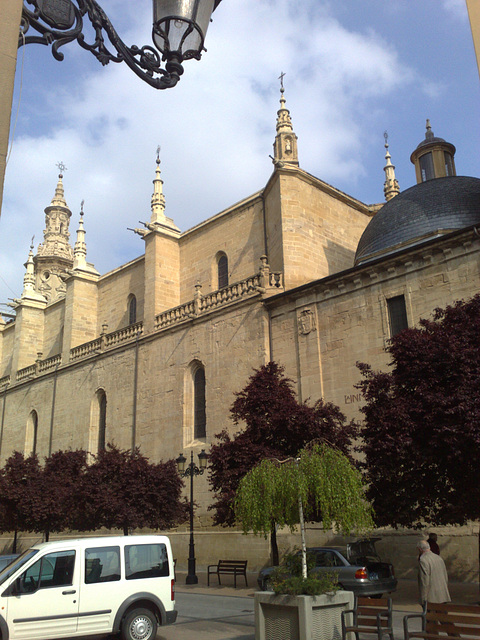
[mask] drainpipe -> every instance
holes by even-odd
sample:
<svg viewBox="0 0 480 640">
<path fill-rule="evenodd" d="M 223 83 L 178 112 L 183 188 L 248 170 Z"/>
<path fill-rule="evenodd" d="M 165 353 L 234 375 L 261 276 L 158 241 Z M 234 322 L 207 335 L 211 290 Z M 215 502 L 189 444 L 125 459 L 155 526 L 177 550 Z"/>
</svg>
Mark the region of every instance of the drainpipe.
<svg viewBox="0 0 480 640">
<path fill-rule="evenodd" d="M 53 436 L 54 417 L 55 409 L 56 393 L 57 381 L 58 369 L 59 363 L 57 363 L 55 368 L 54 379 L 53 393 L 52 397 L 51 420 L 50 425 L 49 446 L 48 455 L 50 456 L 52 452 Z"/>
<path fill-rule="evenodd" d="M 140 332 L 138 331 L 136 335 L 135 352 L 134 379 L 133 402 L 133 408 L 132 431 L 132 451 L 134 450 L 136 443 L 136 426 L 137 404 L 137 397 L 138 375 L 138 362 L 139 344 L 139 340 Z"/>
<path fill-rule="evenodd" d="M 3 441 L 4 422 L 6 399 L 7 388 L 6 386 L 3 395 L 2 413 L 0 431 L 0 460 L 1 458 L 1 453 Z"/>
</svg>

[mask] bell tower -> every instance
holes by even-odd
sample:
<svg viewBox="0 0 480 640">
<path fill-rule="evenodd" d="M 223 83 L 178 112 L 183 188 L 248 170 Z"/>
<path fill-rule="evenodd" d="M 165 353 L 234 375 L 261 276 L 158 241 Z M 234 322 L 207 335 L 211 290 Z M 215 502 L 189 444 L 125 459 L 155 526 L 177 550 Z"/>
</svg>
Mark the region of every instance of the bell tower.
<svg viewBox="0 0 480 640">
<path fill-rule="evenodd" d="M 67 168 L 60 162 L 57 166 L 60 171 L 54 196 L 49 207 L 45 207 L 45 220 L 44 241 L 39 245 L 37 253 L 34 258 L 36 278 L 36 284 L 35 289 L 51 302 L 65 295 L 66 289 L 64 278 L 65 272 L 73 267 L 73 250 L 69 243 L 69 223 L 72 214 L 65 201 L 63 183 L 63 171 Z"/>
</svg>

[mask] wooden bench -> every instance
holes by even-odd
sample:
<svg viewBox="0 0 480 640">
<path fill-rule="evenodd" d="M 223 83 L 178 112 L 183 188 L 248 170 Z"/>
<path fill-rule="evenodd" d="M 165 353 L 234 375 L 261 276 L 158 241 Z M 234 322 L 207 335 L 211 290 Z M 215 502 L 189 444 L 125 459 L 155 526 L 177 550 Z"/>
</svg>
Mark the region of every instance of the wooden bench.
<svg viewBox="0 0 480 640">
<path fill-rule="evenodd" d="M 468 638 L 474 640 L 480 638 L 480 606 L 474 605 L 460 605 L 448 603 L 440 604 L 432 603 L 428 603 L 425 612 L 421 614 L 411 614 L 404 617 L 404 636 L 405 640 L 412 638 L 420 638 L 424 640 L 457 640 L 460 638 Z M 421 630 L 409 630 L 409 621 L 414 618 L 420 618 L 422 621 Z"/>
<path fill-rule="evenodd" d="M 375 634 L 381 640 L 384 635 L 388 635 L 390 640 L 394 640 L 392 616 L 392 602 L 391 598 L 385 598 L 373 599 L 366 597 L 356 597 L 354 601 L 354 608 L 351 610 L 345 610 L 341 612 L 342 630 L 342 640 L 347 640 L 347 633 L 354 633 L 356 640 L 359 640 L 359 634 Z M 352 616 L 352 624 L 347 624 L 348 616 Z"/>
<path fill-rule="evenodd" d="M 247 587 L 247 579 L 246 570 L 248 561 L 238 560 L 219 560 L 217 564 L 208 566 L 207 583 L 209 587 L 210 575 L 217 575 L 219 585 L 221 585 L 221 575 L 234 575 L 234 586 L 236 589 L 236 581 L 237 575 L 243 575 Z"/>
</svg>

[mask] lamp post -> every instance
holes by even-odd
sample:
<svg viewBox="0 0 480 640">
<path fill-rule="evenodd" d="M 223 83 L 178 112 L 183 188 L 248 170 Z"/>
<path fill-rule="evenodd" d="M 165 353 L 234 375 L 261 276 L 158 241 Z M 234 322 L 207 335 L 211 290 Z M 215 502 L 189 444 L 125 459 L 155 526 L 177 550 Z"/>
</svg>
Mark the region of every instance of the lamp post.
<svg viewBox="0 0 480 640">
<path fill-rule="evenodd" d="M 200 454 L 198 454 L 199 462 L 199 466 L 195 465 L 193 458 L 193 450 L 191 453 L 191 460 L 186 469 L 185 467 L 186 459 L 182 452 L 176 460 L 179 474 L 183 477 L 190 477 L 190 539 L 189 544 L 188 573 L 186 579 L 186 584 L 198 584 L 198 579 L 196 572 L 196 563 L 194 543 L 193 498 L 193 480 L 194 476 L 203 474 L 207 466 L 208 454 L 202 449 Z"/>
<path fill-rule="evenodd" d="M 52 45 L 52 55 L 61 62 L 65 56 L 58 48 L 76 39 L 80 46 L 89 51 L 104 65 L 110 62 L 124 62 L 143 80 L 158 90 L 174 87 L 183 73 L 182 61 L 194 58 L 200 59 L 208 26 L 213 12 L 222 0 L 153 0 L 153 29 L 152 38 L 156 49 L 148 45 L 142 47 L 128 46 L 122 41 L 101 6 L 94 0 L 24 0 L 19 40 L 19 45 L 33 43 Z M 94 43 L 88 43 L 83 32 L 83 20 L 87 17 L 95 34 Z M 107 36 L 116 53 L 111 53 L 105 41 L 104 32 Z M 27 35 L 30 28 L 36 31 L 39 35 Z M 166 63 L 163 70 L 162 62 Z M 33 7 L 27 7 L 27 3 Z"/>
</svg>

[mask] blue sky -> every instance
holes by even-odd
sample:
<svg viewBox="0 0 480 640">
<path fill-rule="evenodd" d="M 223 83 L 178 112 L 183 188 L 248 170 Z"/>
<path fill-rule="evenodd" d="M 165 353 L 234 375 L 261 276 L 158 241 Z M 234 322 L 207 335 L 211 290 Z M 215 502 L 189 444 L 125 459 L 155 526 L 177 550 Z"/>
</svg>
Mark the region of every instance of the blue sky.
<svg viewBox="0 0 480 640">
<path fill-rule="evenodd" d="M 409 154 L 424 137 L 426 118 L 430 118 L 434 134 L 455 144 L 457 174 L 480 176 L 478 149 L 480 83 L 464 0 L 341 0 L 222 0 L 210 26 L 202 61 L 185 62 L 185 73 L 176 89 L 157 91 L 142 82 L 124 65 L 101 66 L 92 55 L 74 43 L 62 48 L 66 60 L 57 63 L 46 46 L 30 45 L 19 51 L 12 120 L 17 126 L 7 169 L 0 232 L 0 302 L 21 294 L 25 261 L 33 234 L 36 248 L 43 237 L 44 211 L 54 193 L 60 160 L 68 167 L 64 179 L 66 200 L 73 213 L 69 231 L 74 244 L 81 203 L 84 199 L 87 257 L 102 274 L 143 253 L 142 239 L 126 230 L 149 218 L 156 149 L 160 145 L 167 214 L 184 231 L 263 187 L 273 170 L 269 156 L 272 152 L 279 95 L 279 73 L 285 72 L 285 93 L 298 141 L 301 168 L 368 204 L 383 201 L 384 131 L 388 130 L 390 149 L 401 190 L 416 182 Z M 103 0 L 102 5 L 121 37 L 129 45 L 151 44 L 151 1 Z"/>
</svg>

